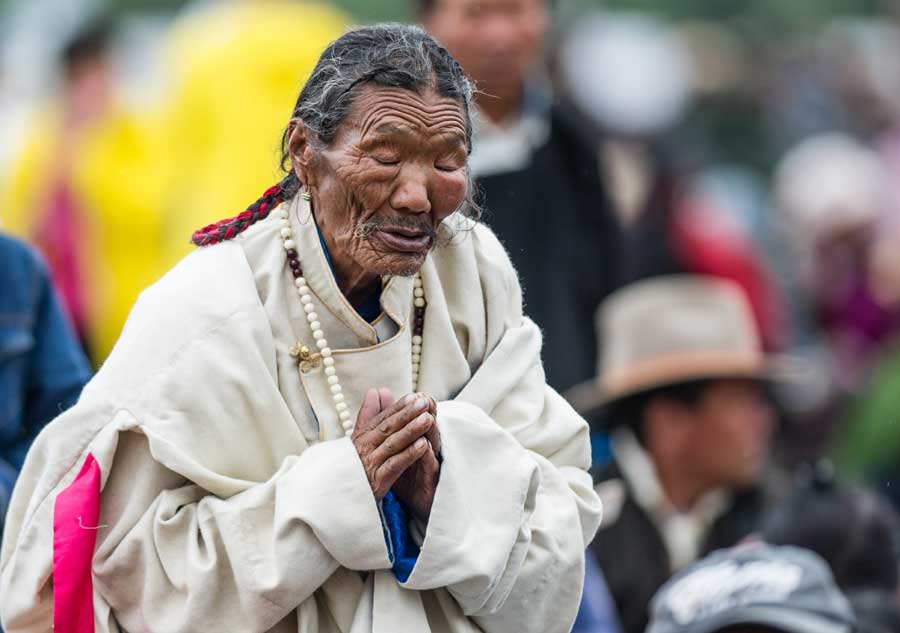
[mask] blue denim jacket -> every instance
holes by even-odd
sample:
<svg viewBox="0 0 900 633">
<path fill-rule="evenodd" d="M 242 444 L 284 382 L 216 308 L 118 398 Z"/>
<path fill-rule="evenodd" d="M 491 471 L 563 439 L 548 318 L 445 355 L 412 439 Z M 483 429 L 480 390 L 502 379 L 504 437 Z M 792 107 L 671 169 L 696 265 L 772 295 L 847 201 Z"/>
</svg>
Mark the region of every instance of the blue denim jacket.
<svg viewBox="0 0 900 633">
<path fill-rule="evenodd" d="M 45 264 L 33 250 L 19 241 L 0 234 L 0 526 L 3 521 L 14 483 L 29 447 L 44 425 L 74 403 L 91 374 L 90 367 L 64 315 L 50 282 Z"/>
</svg>

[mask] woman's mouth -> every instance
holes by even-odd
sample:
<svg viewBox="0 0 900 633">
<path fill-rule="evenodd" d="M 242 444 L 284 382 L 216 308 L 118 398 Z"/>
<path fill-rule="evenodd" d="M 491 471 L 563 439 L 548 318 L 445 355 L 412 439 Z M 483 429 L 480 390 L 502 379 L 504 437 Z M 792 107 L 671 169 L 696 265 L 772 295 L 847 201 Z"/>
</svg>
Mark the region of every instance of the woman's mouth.
<svg viewBox="0 0 900 633">
<path fill-rule="evenodd" d="M 392 250 L 401 252 L 416 253 L 420 253 L 429 249 L 432 242 L 432 236 L 429 232 L 405 227 L 386 227 L 376 230 L 382 241 Z"/>
</svg>

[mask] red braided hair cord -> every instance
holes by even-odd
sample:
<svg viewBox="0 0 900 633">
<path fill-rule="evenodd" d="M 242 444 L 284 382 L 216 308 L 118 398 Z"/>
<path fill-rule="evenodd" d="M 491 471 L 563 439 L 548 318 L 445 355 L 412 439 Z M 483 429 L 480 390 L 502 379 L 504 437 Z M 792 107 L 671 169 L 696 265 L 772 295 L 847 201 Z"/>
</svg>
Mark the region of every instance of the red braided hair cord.
<svg viewBox="0 0 900 633">
<path fill-rule="evenodd" d="M 234 217 L 225 219 L 197 230 L 193 234 L 191 240 L 193 244 L 202 247 L 231 239 L 245 230 L 254 223 L 267 217 L 271 210 L 283 202 L 284 191 L 280 185 L 275 185 L 266 190 L 262 197 L 252 204 L 243 212 Z"/>
</svg>

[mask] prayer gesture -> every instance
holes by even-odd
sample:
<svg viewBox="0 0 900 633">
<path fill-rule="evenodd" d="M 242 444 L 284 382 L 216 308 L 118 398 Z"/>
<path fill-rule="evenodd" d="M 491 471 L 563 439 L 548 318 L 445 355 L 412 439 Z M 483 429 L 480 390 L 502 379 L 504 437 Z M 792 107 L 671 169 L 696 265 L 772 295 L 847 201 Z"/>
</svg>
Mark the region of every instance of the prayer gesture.
<svg viewBox="0 0 900 633">
<path fill-rule="evenodd" d="M 390 390 L 383 388 L 379 390 L 370 389 L 365 396 L 357 418 L 357 422 L 351 438 L 359 454 L 376 499 L 381 500 L 392 487 L 399 499 L 407 505 L 418 518 L 427 521 L 436 490 L 440 468 L 437 456 L 440 452 L 440 437 L 435 420 L 436 404 L 433 399 L 419 393 L 409 394 L 395 402 Z"/>
</svg>

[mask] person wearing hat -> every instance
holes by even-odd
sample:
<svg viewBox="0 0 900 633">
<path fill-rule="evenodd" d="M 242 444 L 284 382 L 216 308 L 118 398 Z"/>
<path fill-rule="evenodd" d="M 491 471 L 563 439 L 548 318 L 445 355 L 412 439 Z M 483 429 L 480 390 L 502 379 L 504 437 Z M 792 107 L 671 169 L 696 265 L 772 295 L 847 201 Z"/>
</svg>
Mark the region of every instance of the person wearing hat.
<svg viewBox="0 0 900 633">
<path fill-rule="evenodd" d="M 731 546 L 754 530 L 765 501 L 758 484 L 766 459 L 775 417 L 763 383 L 773 376 L 775 362 L 763 353 L 749 304 L 739 286 L 710 276 L 676 275 L 652 278 L 626 286 L 610 296 L 597 311 L 602 353 L 599 379 L 571 390 L 566 396 L 584 416 L 605 421 L 610 435 L 613 457 L 608 466 L 594 471 L 595 488 L 604 503 L 604 520 L 591 548 L 605 575 L 625 633 L 643 633 L 647 620 L 647 606 L 652 595 L 674 572 L 715 548 Z"/>
<path fill-rule="evenodd" d="M 714 552 L 670 580 L 654 597 L 651 608 L 651 620 L 646 633 L 853 633 L 857 630 L 852 608 L 835 583 L 826 563 L 816 554 L 808 550 L 789 546 L 779 547 L 754 543 Z"/>
</svg>

